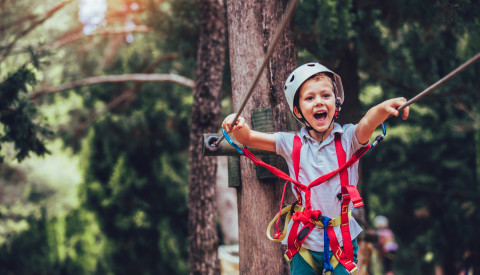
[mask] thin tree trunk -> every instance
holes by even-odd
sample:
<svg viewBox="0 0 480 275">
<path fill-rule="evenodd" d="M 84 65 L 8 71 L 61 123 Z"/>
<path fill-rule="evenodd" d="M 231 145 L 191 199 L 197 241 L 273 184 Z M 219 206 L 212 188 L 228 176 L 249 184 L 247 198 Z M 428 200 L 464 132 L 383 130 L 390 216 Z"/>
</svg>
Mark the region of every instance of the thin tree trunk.
<svg viewBox="0 0 480 275">
<path fill-rule="evenodd" d="M 238 188 L 239 228 L 240 274 L 289 274 L 288 266 L 283 258 L 284 249 L 280 244 L 269 241 L 264 234 L 268 224 L 278 210 L 283 186 L 279 181 L 260 182 L 256 177 L 254 165 L 247 158 L 241 158 L 241 178 L 242 186 Z M 285 11 L 288 1 L 260 0 L 245 1 L 227 0 L 229 31 L 229 42 L 234 110 L 238 110 L 260 66 Z M 289 73 L 296 67 L 296 54 L 293 42 L 293 23 L 291 23 L 281 38 L 272 57 L 258 83 L 242 114 L 251 126 L 251 119 L 250 114 L 252 109 L 269 107 L 273 109 L 273 125 L 275 131 L 286 130 L 287 125 L 285 115 L 288 110 L 283 93 L 284 82 Z"/>
<path fill-rule="evenodd" d="M 218 257 L 218 237 L 216 227 L 216 221 L 217 213 L 215 187 L 217 158 L 211 157 L 203 157 L 202 152 L 202 133 L 217 132 L 220 125 L 221 112 L 220 108 L 222 76 L 225 60 L 226 38 L 226 29 L 225 12 L 223 1 L 215 0 L 197 0 L 200 18 L 200 34 L 198 50 L 196 74 L 196 84 L 194 94 L 194 100 L 191 117 L 190 148 L 189 209 L 189 260 L 190 274 L 220 274 L 220 267 Z"/>
</svg>

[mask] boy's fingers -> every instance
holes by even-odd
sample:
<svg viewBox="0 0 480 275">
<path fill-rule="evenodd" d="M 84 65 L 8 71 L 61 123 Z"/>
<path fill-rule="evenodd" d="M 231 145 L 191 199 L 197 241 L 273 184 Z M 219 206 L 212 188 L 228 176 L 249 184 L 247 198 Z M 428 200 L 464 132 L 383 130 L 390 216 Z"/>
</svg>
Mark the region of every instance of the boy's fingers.
<svg viewBox="0 0 480 275">
<path fill-rule="evenodd" d="M 242 126 L 244 125 L 245 121 L 245 119 L 241 118 L 240 117 L 237 121 L 237 125 L 241 127 Z"/>
<path fill-rule="evenodd" d="M 397 117 L 399 113 L 397 109 L 392 107 L 388 107 L 387 110 L 388 113 L 396 117 L 396 115 Z"/>
<path fill-rule="evenodd" d="M 403 120 L 406 120 L 408 118 L 409 114 L 409 108 L 408 106 L 402 111 L 404 111 L 403 115 L 402 119 L 403 117 Z"/>
</svg>

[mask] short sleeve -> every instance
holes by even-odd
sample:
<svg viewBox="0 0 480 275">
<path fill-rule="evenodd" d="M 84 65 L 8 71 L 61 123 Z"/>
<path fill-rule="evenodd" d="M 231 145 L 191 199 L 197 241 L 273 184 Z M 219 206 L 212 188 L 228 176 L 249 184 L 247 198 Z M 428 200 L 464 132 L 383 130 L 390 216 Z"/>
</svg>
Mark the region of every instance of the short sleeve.
<svg viewBox="0 0 480 275">
<path fill-rule="evenodd" d="M 368 140 L 365 144 L 360 144 L 356 136 L 355 131 L 357 124 L 347 124 L 343 126 L 343 137 L 349 146 L 348 148 L 351 148 L 351 155 L 358 150 L 368 144 Z"/>
<path fill-rule="evenodd" d="M 284 132 L 278 132 L 274 134 L 275 139 L 276 153 L 281 156 L 288 161 L 291 157 L 292 152 L 293 148 L 293 143 L 295 135 L 296 134 Z"/>
</svg>

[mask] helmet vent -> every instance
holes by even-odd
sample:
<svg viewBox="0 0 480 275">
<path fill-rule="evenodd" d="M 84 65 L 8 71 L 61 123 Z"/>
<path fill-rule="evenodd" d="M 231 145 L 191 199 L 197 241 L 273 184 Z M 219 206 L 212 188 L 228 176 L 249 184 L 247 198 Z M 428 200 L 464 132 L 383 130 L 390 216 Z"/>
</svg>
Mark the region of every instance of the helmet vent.
<svg viewBox="0 0 480 275">
<path fill-rule="evenodd" d="M 284 90 L 288 89 L 287 88 L 287 86 L 284 86 Z"/>
<path fill-rule="evenodd" d="M 313 63 L 309 63 L 311 64 L 307 64 L 307 66 L 312 67 L 313 67 L 317 64 Z"/>
<path fill-rule="evenodd" d="M 290 80 L 290 82 L 293 82 L 294 78 L 294 76 L 293 74 Z"/>
</svg>

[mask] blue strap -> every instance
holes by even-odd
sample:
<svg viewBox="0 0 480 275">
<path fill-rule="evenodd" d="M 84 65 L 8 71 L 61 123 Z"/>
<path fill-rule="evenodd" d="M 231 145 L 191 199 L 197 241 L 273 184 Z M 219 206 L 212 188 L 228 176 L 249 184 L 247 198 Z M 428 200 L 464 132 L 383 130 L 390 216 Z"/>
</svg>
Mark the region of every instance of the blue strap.
<svg viewBox="0 0 480 275">
<path fill-rule="evenodd" d="M 234 147 L 237 151 L 237 152 L 242 155 L 245 153 L 235 144 L 234 144 L 230 138 L 227 133 L 223 128 L 222 131 L 222 132 L 224 136 L 228 143 Z"/>
<path fill-rule="evenodd" d="M 334 269 L 330 262 L 330 256 L 329 249 L 330 239 L 327 233 L 327 228 L 330 220 L 332 220 L 329 217 L 323 216 L 322 222 L 324 225 L 324 273 L 327 271 L 333 271 Z"/>
</svg>

